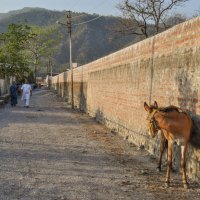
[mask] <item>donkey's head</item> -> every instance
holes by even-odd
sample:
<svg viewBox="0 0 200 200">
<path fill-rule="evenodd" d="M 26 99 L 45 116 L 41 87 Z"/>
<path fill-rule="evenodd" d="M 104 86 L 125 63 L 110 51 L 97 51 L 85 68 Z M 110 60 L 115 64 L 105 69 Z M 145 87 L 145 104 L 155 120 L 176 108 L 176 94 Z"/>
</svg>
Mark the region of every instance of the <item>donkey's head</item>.
<svg viewBox="0 0 200 200">
<path fill-rule="evenodd" d="M 158 109 L 158 105 L 156 101 L 155 100 L 154 105 L 150 105 L 150 107 L 145 101 L 144 103 L 144 107 L 145 109 L 148 113 L 147 119 L 148 123 L 148 126 L 149 132 L 152 138 L 153 138 L 157 135 L 156 134 L 158 131 L 157 125 L 155 120 L 154 115 L 157 111 Z"/>
</svg>

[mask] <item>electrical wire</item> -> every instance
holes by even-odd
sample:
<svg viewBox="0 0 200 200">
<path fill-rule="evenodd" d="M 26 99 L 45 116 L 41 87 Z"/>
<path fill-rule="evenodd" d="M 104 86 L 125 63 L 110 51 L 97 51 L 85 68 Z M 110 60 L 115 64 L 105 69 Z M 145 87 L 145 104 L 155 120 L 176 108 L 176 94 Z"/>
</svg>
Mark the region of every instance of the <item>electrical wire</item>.
<svg viewBox="0 0 200 200">
<path fill-rule="evenodd" d="M 77 23 L 73 23 L 72 25 L 76 26 L 84 24 L 89 23 L 98 19 L 102 17 L 104 17 L 104 15 L 100 15 L 94 18 L 83 22 Z M 81 14 L 77 16 L 73 16 L 72 19 L 80 17 L 86 15 L 88 15 L 88 13 L 84 13 L 82 14 Z M 108 1 L 106 0 L 105 0 L 99 4 L 98 5 L 97 7 L 96 5 L 94 9 L 100 6 L 101 5 L 106 4 L 104 3 Z M 80 0 L 77 0 L 74 5 L 79 1 Z M 113 10 L 113 8 L 109 10 L 109 12 Z"/>
<path fill-rule="evenodd" d="M 75 26 L 81 25 L 84 24 L 94 21 L 104 16 L 102 15 L 97 17 L 96 17 L 90 20 L 82 22 L 77 24 L 72 24 Z"/>
<path fill-rule="evenodd" d="M 106 17 L 104 15 L 100 15 L 100 16 L 93 18 L 93 19 L 82 22 L 76 24 L 72 24 L 72 25 L 76 26 L 88 23 L 96 20 L 102 17 Z M 109 12 L 113 10 L 113 8 L 109 10 Z"/>
<path fill-rule="evenodd" d="M 106 0 L 104 0 L 104 1 L 100 3 L 94 7 L 93 6 L 93 10 L 95 10 L 103 5 L 108 1 Z M 72 19 L 73 19 L 86 15 L 88 15 L 88 13 L 84 13 L 82 14 L 81 14 L 77 16 L 73 16 Z"/>
</svg>

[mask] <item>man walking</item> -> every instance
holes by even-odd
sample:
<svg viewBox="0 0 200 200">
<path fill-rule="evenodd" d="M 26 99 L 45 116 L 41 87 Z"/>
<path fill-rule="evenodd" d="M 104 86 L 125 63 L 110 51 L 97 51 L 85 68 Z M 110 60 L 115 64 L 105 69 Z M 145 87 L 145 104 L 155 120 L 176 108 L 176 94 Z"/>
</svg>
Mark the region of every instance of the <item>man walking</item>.
<svg viewBox="0 0 200 200">
<path fill-rule="evenodd" d="M 15 82 L 13 81 L 12 85 L 10 86 L 10 90 L 11 104 L 12 108 L 14 106 L 16 106 L 17 102 L 17 87 Z"/>
<path fill-rule="evenodd" d="M 31 86 L 28 82 L 26 79 L 25 84 L 23 84 L 21 88 L 22 92 L 22 99 L 24 103 L 24 107 L 29 108 L 30 95 L 31 97 L 32 95 L 32 90 Z"/>
</svg>

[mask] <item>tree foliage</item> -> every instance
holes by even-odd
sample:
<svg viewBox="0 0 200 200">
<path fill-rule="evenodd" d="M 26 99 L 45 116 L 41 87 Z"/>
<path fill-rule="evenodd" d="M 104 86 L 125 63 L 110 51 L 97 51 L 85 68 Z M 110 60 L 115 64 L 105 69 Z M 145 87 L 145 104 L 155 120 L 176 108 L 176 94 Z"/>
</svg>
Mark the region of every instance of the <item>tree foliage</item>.
<svg viewBox="0 0 200 200">
<path fill-rule="evenodd" d="M 29 26 L 25 25 L 10 24 L 6 33 L 2 33 L 0 36 L 0 72 L 1 76 L 15 76 L 20 77 L 24 74 L 29 72 L 29 69 L 27 65 L 28 61 L 28 60 L 24 53 L 26 49 L 27 44 L 30 39 L 34 37 Z"/>
<path fill-rule="evenodd" d="M 34 67 L 34 75 L 36 79 L 38 69 L 40 66 L 44 66 L 43 67 L 52 60 L 54 55 L 60 46 L 61 42 L 61 35 L 57 33 L 57 28 L 56 30 L 55 26 L 40 27 L 36 26 L 32 26 L 32 29 L 35 35 L 37 35 L 36 37 L 32 38 L 29 42 L 27 49 L 30 53 L 31 63 Z"/>
<path fill-rule="evenodd" d="M 113 31 L 113 27 L 118 21 L 120 17 L 105 16 L 91 22 L 77 26 L 72 26 L 72 61 L 76 63 L 85 64 L 109 54 L 129 45 L 139 40 L 139 36 L 135 35 L 127 35 L 126 37 Z M 25 9 L 19 10 L 15 13 L 5 13 L 6 17 L 0 19 L 0 32 L 7 32 L 8 24 L 13 23 L 17 24 L 20 23 L 25 23 L 32 27 L 33 26 L 38 26 L 42 28 L 47 28 L 55 26 L 57 20 L 65 22 L 66 19 L 65 12 L 52 11 L 43 9 L 34 8 Z M 50 39 L 56 39 L 60 34 L 64 37 L 58 40 L 56 46 L 60 47 L 55 52 L 55 57 L 54 55 L 52 61 L 53 65 L 52 67 L 54 73 L 63 72 L 61 71 L 66 70 L 69 65 L 69 42 L 68 40 L 69 36 L 66 27 L 62 27 L 57 25 L 55 28 L 55 32 Z M 91 15 L 86 13 L 82 13 L 72 12 L 72 23 L 76 24 L 93 19 L 98 16 L 95 14 Z M 39 59 L 38 66 L 38 75 L 46 74 L 48 60 L 47 56 L 43 56 Z M 30 63 L 32 69 L 34 70 L 34 61 L 32 57 Z"/>
<path fill-rule="evenodd" d="M 0 73 L 2 77 L 9 76 L 15 76 L 19 79 L 23 79 L 29 76 L 32 70 L 36 78 L 36 73 L 38 65 L 40 64 L 42 60 L 47 60 L 51 58 L 57 49 L 60 43 L 59 44 L 58 34 L 56 34 L 56 29 L 53 27 L 44 27 L 30 26 L 22 24 L 9 24 L 7 32 L 0 35 Z"/>
</svg>

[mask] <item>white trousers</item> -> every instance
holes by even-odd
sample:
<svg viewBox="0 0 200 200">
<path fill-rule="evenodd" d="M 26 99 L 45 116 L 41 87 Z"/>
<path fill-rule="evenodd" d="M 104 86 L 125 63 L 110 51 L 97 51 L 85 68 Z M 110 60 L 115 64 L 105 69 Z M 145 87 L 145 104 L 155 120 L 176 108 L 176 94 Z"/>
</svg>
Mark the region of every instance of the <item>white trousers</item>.
<svg viewBox="0 0 200 200">
<path fill-rule="evenodd" d="M 29 99 L 23 99 L 24 105 L 25 106 L 29 106 Z"/>
</svg>

